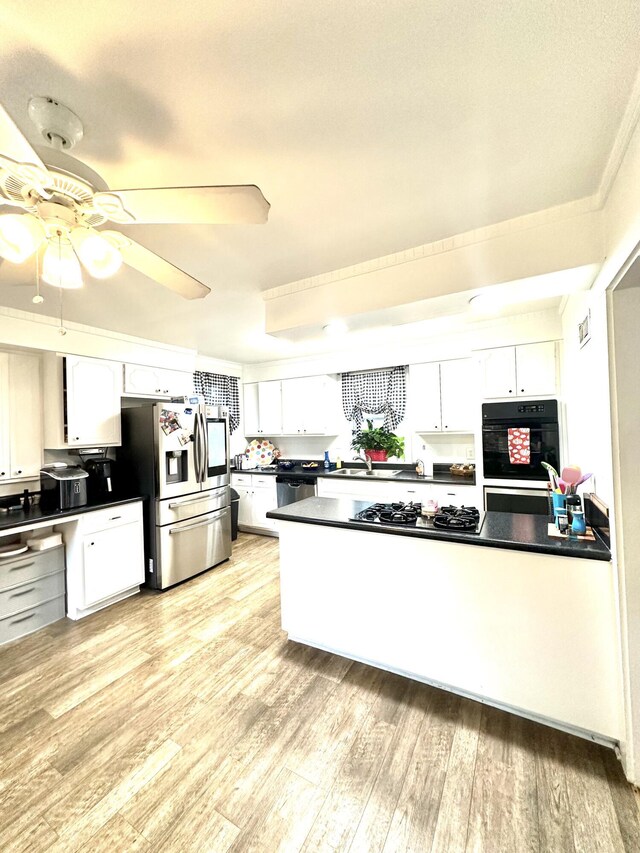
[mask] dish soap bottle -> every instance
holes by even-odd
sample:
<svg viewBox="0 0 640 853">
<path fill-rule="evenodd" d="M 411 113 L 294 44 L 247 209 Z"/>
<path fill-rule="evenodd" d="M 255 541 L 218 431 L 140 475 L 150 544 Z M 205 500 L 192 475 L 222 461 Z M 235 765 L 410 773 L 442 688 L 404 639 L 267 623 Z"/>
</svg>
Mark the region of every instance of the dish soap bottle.
<svg viewBox="0 0 640 853">
<path fill-rule="evenodd" d="M 324 453 L 324 468 L 328 470 L 328 468 L 329 470 L 331 465 L 329 457 L 329 452 L 327 449 Z"/>
</svg>

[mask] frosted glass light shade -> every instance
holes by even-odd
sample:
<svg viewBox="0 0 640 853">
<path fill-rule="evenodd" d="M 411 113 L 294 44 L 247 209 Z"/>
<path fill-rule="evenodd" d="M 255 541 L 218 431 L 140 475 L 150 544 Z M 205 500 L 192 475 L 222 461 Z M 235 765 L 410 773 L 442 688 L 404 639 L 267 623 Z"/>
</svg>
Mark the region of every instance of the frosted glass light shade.
<svg viewBox="0 0 640 853">
<path fill-rule="evenodd" d="M 2 214 L 0 218 L 0 256 L 13 263 L 21 263 L 33 254 L 45 238 L 44 228 L 39 220 L 30 214 Z"/>
<path fill-rule="evenodd" d="M 72 244 L 80 260 L 91 276 L 99 279 L 108 278 L 117 272 L 122 263 L 122 257 L 118 249 L 98 233 L 84 228 L 74 228 L 70 235 Z"/>
<path fill-rule="evenodd" d="M 66 238 L 55 236 L 50 239 L 45 251 L 43 259 L 42 278 L 47 284 L 64 289 L 77 289 L 82 287 L 83 283 L 80 264 L 70 243 Z"/>
</svg>

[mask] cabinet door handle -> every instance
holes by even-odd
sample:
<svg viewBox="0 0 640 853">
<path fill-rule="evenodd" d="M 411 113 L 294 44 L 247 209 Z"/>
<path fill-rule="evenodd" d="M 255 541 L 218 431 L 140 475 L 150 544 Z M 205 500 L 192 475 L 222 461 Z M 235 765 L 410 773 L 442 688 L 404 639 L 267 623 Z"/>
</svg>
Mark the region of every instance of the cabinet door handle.
<svg viewBox="0 0 640 853">
<path fill-rule="evenodd" d="M 35 591 L 37 587 L 34 587 L 27 590 L 22 591 L 13 593 L 9 596 L 10 600 L 12 598 L 20 597 L 31 593 Z"/>
<path fill-rule="evenodd" d="M 22 469 L 19 469 L 15 471 L 15 474 L 20 475 L 18 474 L 22 474 Z"/>
<path fill-rule="evenodd" d="M 123 516 L 119 515 L 117 516 L 116 516 L 109 518 L 109 521 L 112 521 L 117 520 L 123 518 L 121 517 Z"/>
<path fill-rule="evenodd" d="M 36 613 L 34 612 L 28 615 L 17 619 L 11 620 L 9 624 L 12 625 L 20 623 L 28 620 L 35 617 Z"/>
<path fill-rule="evenodd" d="M 10 572 L 15 571 L 22 570 L 26 568 L 30 567 L 34 565 L 34 561 L 32 561 L 28 563 L 24 563 L 20 565 L 11 567 L 9 570 Z"/>
</svg>

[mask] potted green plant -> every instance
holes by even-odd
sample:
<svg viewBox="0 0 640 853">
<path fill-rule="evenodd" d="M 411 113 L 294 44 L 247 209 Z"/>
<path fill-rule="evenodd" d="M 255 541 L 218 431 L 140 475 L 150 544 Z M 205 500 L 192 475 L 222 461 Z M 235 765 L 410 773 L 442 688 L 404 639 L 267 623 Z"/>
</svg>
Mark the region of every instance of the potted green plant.
<svg viewBox="0 0 640 853">
<path fill-rule="evenodd" d="M 370 457 L 372 461 L 383 462 L 389 457 L 395 457 L 400 458 L 404 457 L 404 439 L 384 427 L 373 427 L 372 421 L 367 419 L 367 429 L 360 431 L 353 439 L 351 443 L 351 449 L 361 452 Z"/>
</svg>

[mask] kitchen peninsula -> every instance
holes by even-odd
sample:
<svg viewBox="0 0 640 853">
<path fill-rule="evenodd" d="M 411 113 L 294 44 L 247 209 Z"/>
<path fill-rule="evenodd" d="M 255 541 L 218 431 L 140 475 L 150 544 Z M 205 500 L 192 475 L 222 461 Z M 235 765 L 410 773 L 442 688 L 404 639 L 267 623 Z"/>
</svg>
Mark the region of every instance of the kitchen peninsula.
<svg viewBox="0 0 640 853">
<path fill-rule="evenodd" d="M 622 728 L 622 699 L 614 579 L 608 548 L 600 541 L 570 541 L 548 538 L 546 517 L 488 511 L 480 534 L 379 526 L 350 520 L 368 504 L 347 499 L 311 498 L 268 513 L 279 523 L 282 626 L 291 639 L 417 679 L 607 743 L 620 740 Z"/>
</svg>

